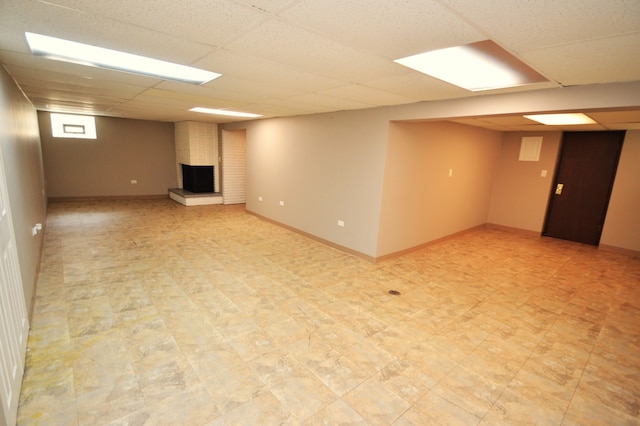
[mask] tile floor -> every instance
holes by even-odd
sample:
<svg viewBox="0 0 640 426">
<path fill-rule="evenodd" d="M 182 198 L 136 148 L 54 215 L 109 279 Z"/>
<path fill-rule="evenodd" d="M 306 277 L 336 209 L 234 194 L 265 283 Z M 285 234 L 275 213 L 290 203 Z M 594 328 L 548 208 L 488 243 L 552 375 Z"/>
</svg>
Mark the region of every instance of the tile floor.
<svg viewBox="0 0 640 426">
<path fill-rule="evenodd" d="M 50 204 L 19 414 L 19 425 L 82 425 L 365 424 L 426 425 L 520 424 L 571 425 L 640 424 L 640 260 L 578 244 L 483 229 L 374 265 L 244 213 L 244 206 L 185 207 L 168 200 L 72 202 Z M 387 293 L 392 289 L 403 293 L 398 297 Z"/>
</svg>

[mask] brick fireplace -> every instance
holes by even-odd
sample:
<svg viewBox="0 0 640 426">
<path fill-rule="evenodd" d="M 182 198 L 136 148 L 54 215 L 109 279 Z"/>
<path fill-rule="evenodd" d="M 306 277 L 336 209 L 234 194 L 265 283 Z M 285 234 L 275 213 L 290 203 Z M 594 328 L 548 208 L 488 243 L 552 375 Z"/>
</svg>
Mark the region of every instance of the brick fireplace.
<svg viewBox="0 0 640 426">
<path fill-rule="evenodd" d="M 184 205 L 223 204 L 223 199 L 219 187 L 218 126 L 214 123 L 185 121 L 174 123 L 176 158 L 176 168 L 178 188 L 169 189 L 169 197 L 174 200 Z"/>
</svg>

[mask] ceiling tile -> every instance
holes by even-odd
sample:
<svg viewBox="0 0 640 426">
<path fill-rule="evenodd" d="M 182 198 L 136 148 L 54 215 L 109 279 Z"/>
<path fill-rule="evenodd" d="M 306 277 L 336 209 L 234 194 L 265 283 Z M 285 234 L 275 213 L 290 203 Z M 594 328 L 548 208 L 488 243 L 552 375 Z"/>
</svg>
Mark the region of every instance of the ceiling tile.
<svg viewBox="0 0 640 426">
<path fill-rule="evenodd" d="M 394 105 L 412 103 L 414 99 L 387 92 L 356 84 L 344 86 L 336 88 L 320 91 L 319 94 L 322 94 L 372 106 L 379 106 Z"/>
<path fill-rule="evenodd" d="M 432 100 L 473 96 L 472 92 L 466 90 L 440 80 L 421 73 L 410 71 L 400 75 L 380 79 L 367 81 L 362 85 L 372 88 L 377 89 L 396 94 L 418 101 L 423 100 Z"/>
<path fill-rule="evenodd" d="M 640 81 L 640 2 L 636 0 L 538 0 L 534 1 L 402 0 L 369 1 L 353 0 L 142 0 L 134 2 L 122 0 L 0 0 L 0 60 L 36 106 L 55 103 L 67 105 L 70 111 L 82 110 L 100 114 L 159 120 L 200 119 L 204 121 L 224 122 L 237 120 L 186 112 L 196 102 L 212 107 L 231 108 L 273 116 L 307 114 L 393 104 L 465 98 L 557 87 L 559 82 L 565 85 L 586 85 L 622 81 Z M 548 83 L 480 93 L 469 92 L 394 63 L 392 59 L 421 51 L 491 38 L 552 80 Z M 201 86 L 197 86 L 49 60 L 31 55 L 24 36 L 26 30 L 198 67 L 222 73 L 222 77 Z M 636 126 L 637 118 L 607 116 L 605 112 L 600 121 L 607 127 Z M 504 122 L 493 117 L 494 122 L 478 122 L 485 126 L 537 129 L 531 126 Z"/>
<path fill-rule="evenodd" d="M 218 93 L 222 96 L 226 96 L 232 99 L 242 100 L 244 102 L 249 101 L 261 101 L 267 99 L 288 97 L 303 93 L 300 91 L 294 90 L 278 83 L 271 85 L 263 83 L 224 75 L 218 84 L 208 86 L 214 93 Z"/>
<path fill-rule="evenodd" d="M 354 83 L 402 74 L 406 71 L 403 67 L 385 58 L 366 53 L 278 20 L 273 20 L 265 23 L 241 37 L 226 47 L 232 51 L 241 51 L 253 56 L 291 66 L 295 69 L 346 82 Z"/>
<path fill-rule="evenodd" d="M 275 14 L 288 7 L 292 4 L 299 2 L 301 0 L 236 0 L 237 3 L 240 3 L 250 7 L 256 8 L 260 10 Z"/>
<path fill-rule="evenodd" d="M 184 91 L 164 90 L 154 87 L 147 90 L 135 97 L 136 100 L 151 99 L 155 102 L 168 102 L 172 104 L 176 104 L 190 106 L 186 109 L 197 106 L 201 106 L 214 105 L 219 107 L 224 106 L 229 106 L 229 102 L 224 100 L 218 99 L 212 96 L 205 96 L 202 94 L 194 94 Z"/>
<path fill-rule="evenodd" d="M 312 93 L 308 94 L 300 95 L 287 98 L 287 100 L 316 107 L 318 112 L 323 111 L 334 110 L 332 111 L 357 109 L 370 108 L 370 104 L 363 103 L 317 93 Z"/>
<path fill-rule="evenodd" d="M 640 110 L 621 110 L 618 111 L 587 112 L 587 115 L 599 122 L 616 123 L 640 123 Z"/>
<path fill-rule="evenodd" d="M 279 15 L 286 20 L 309 29 L 323 36 L 334 40 L 344 45 L 350 45 L 366 51 L 394 59 L 430 50 L 482 40 L 486 37 L 464 19 L 453 13 L 437 1 L 427 0 L 416 1 L 398 0 L 377 1 L 343 0 L 327 8 L 327 0 L 307 0 L 296 4 Z M 421 28 L 428 22 L 428 30 L 420 31 L 406 31 L 407 28 Z"/>
<path fill-rule="evenodd" d="M 526 118 L 520 115 L 511 115 L 509 116 L 489 116 L 479 118 L 483 121 L 491 123 L 498 125 L 512 126 L 521 125 L 532 125 L 532 120 Z"/>
<path fill-rule="evenodd" d="M 266 116 L 283 116 L 300 115 L 336 111 L 331 107 L 324 107 L 321 105 L 307 103 L 307 102 L 294 99 L 280 99 L 270 100 L 246 105 L 246 108 L 251 111 Z"/>
<path fill-rule="evenodd" d="M 220 46 L 227 40 L 242 32 L 246 28 L 256 24 L 271 16 L 258 8 L 239 4 L 233 1 L 225 0 L 192 0 L 188 3 L 172 0 L 137 1 L 121 0 L 90 2 L 83 0 L 54 0 L 49 2 L 62 6 L 61 9 L 72 10 L 88 15 L 105 18 L 115 22 L 121 22 L 138 27 L 204 44 L 211 46 Z"/>
<path fill-rule="evenodd" d="M 561 1 L 553 0 L 519 1 L 487 0 L 479 2 L 471 2 L 467 0 L 442 0 L 460 16 L 474 23 L 479 30 L 504 46 L 519 52 L 541 47 L 554 46 L 585 40 L 591 40 L 629 33 L 637 31 L 640 20 L 640 3 L 636 0 L 565 0 Z"/>
<path fill-rule="evenodd" d="M 303 71 L 281 63 L 277 63 L 270 60 L 248 55 L 243 53 L 232 52 L 226 49 L 220 49 L 215 51 L 198 61 L 193 65 L 207 69 L 214 69 L 223 74 L 223 78 L 208 83 L 205 87 L 212 85 L 218 86 L 224 84 L 228 76 L 246 81 L 250 81 L 261 84 L 285 88 L 296 91 L 315 91 L 343 85 L 343 82 L 318 75 L 314 72 Z"/>
<path fill-rule="evenodd" d="M 0 41 L 0 49 L 31 54 L 24 35 L 24 30 L 41 34 L 75 41 L 179 63 L 189 64 L 212 50 L 212 46 L 192 42 L 184 38 L 169 35 L 163 31 L 156 31 L 141 26 L 137 23 L 127 23 L 79 10 L 56 6 L 49 2 L 22 0 L 9 2 L 14 6 L 7 11 L 4 5 L 0 18 L 2 29 Z M 115 8 L 119 2 L 78 2 L 85 4 L 84 8 L 93 9 L 94 6 L 98 8 L 108 5 Z M 144 2 L 128 2 L 119 5 L 120 9 L 128 9 L 130 6 Z M 29 12 L 25 17 L 24 9 L 28 4 Z"/>
<path fill-rule="evenodd" d="M 640 123 L 636 122 L 631 122 L 633 123 L 616 123 L 608 124 L 606 127 L 611 130 L 640 130 Z"/>
<path fill-rule="evenodd" d="M 628 52 L 640 52 L 640 31 L 630 35 L 588 41 L 535 50 L 522 54 L 525 61 L 536 64 L 538 70 L 564 85 L 573 85 L 620 82 L 640 80 L 640 54 L 633 55 Z M 586 56 L 584 52 L 590 52 Z"/>
</svg>

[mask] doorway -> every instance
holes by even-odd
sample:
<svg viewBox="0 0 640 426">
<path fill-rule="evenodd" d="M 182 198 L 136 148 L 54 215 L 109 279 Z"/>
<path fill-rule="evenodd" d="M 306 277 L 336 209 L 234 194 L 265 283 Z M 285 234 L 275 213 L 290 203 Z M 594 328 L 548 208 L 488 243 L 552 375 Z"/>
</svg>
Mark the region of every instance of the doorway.
<svg viewBox="0 0 640 426">
<path fill-rule="evenodd" d="M 560 155 L 552 188 L 542 235 L 562 239 L 593 245 L 599 244 L 606 213 L 625 134 L 625 131 L 600 131 L 596 132 L 565 132 L 563 136 Z"/>
</svg>

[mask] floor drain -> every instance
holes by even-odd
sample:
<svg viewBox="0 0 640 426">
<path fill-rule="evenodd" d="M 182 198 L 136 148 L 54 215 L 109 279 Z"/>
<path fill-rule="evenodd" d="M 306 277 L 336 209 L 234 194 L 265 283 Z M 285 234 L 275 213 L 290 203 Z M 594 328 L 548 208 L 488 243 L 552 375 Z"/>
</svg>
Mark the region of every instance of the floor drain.
<svg viewBox="0 0 640 426">
<path fill-rule="evenodd" d="M 397 296 L 402 294 L 399 291 L 395 290 L 390 290 L 389 289 L 388 294 Z"/>
</svg>

